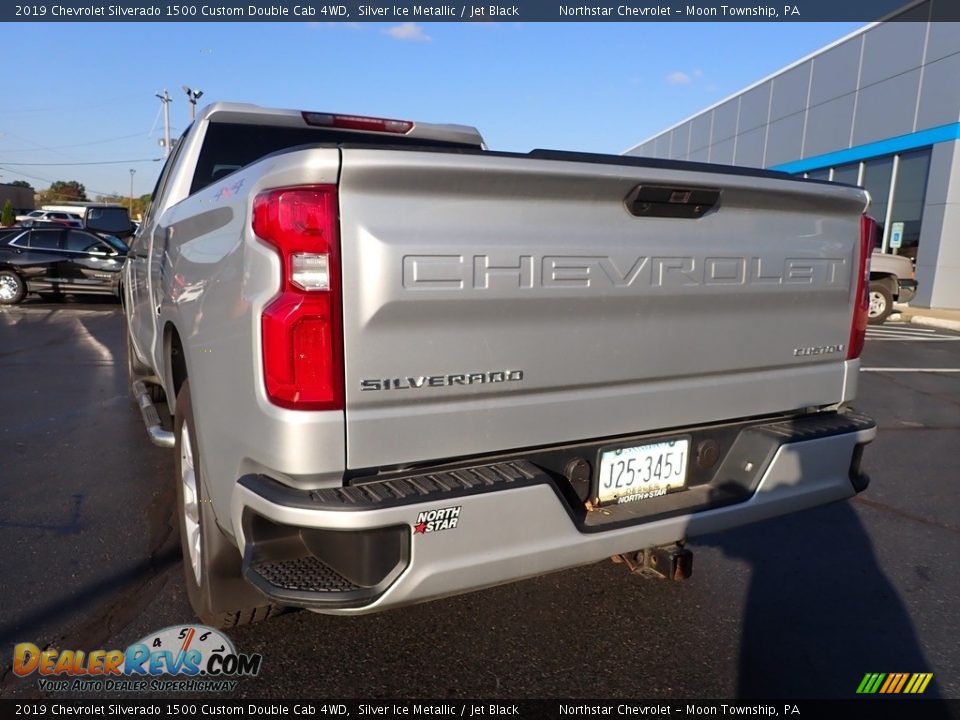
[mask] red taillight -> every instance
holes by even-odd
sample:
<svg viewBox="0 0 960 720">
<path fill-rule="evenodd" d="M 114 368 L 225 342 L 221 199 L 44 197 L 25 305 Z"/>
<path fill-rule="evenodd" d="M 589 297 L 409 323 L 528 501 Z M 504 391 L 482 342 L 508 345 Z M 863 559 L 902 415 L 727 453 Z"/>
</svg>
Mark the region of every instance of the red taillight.
<svg viewBox="0 0 960 720">
<path fill-rule="evenodd" d="M 407 134 L 414 128 L 414 123 L 409 121 L 368 117 L 303 111 L 302 115 L 304 120 L 308 125 L 374 132 L 382 132 L 398 134 Z"/>
<path fill-rule="evenodd" d="M 280 293 L 264 310 L 261 321 L 265 387 L 271 402 L 284 407 L 308 410 L 343 409 L 343 379 L 337 189 L 334 184 L 285 188 L 266 191 L 256 195 L 253 207 L 253 230 L 260 239 L 278 250 L 281 257 L 282 275 Z"/>
<path fill-rule="evenodd" d="M 877 228 L 876 220 L 867 215 L 861 216 L 860 231 L 859 253 L 857 266 L 854 308 L 847 354 L 847 359 L 855 359 L 859 358 L 863 350 L 868 322 L 870 259 L 876 242 Z"/>
</svg>

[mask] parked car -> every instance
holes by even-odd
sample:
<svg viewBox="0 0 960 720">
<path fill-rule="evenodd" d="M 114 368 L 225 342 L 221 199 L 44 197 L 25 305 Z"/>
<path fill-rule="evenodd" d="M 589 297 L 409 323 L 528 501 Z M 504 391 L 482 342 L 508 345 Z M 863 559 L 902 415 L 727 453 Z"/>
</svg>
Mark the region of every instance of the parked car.
<svg viewBox="0 0 960 720">
<path fill-rule="evenodd" d="M 16 216 L 16 220 L 22 224 L 40 221 L 53 222 L 68 227 L 83 228 L 83 218 L 78 214 L 59 211 L 35 210 L 23 215 Z"/>
<path fill-rule="evenodd" d="M 120 272 L 127 253 L 127 246 L 116 237 L 70 228 L 44 226 L 36 228 L 7 229 L 0 233 L 0 304 L 9 305 L 21 302 L 28 293 L 48 294 L 65 293 L 74 294 L 89 293 L 119 296 Z"/>
<path fill-rule="evenodd" d="M 906 256 L 889 254 L 877 251 L 871 255 L 868 322 L 872 324 L 881 324 L 893 313 L 893 302 L 910 302 L 916 294 L 917 284 L 913 262 Z"/>
<path fill-rule="evenodd" d="M 13 226 L 2 228 L 6 231 L 21 231 L 27 229 L 39 229 L 43 228 L 62 229 L 66 227 L 62 221 L 38 220 L 30 219 L 16 222 Z"/>
</svg>

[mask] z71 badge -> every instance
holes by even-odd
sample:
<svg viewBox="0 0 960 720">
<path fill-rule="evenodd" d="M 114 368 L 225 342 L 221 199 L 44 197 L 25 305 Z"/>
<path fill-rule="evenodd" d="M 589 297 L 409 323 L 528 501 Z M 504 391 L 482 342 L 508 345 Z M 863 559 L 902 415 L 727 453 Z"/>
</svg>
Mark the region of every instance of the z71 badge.
<svg viewBox="0 0 960 720">
<path fill-rule="evenodd" d="M 457 527 L 461 506 L 452 506 L 452 507 L 420 512 L 418 516 L 417 521 L 413 526 L 414 534 L 425 534 L 440 531 L 454 529 Z"/>
</svg>

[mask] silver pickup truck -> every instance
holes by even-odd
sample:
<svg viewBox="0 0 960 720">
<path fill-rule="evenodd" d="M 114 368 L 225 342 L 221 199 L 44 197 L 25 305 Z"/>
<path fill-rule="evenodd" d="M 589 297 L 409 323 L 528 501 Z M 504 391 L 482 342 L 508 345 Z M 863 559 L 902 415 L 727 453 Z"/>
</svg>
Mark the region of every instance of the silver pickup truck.
<svg viewBox="0 0 960 720">
<path fill-rule="evenodd" d="M 689 538 L 851 497 L 868 483 L 860 468 L 861 449 L 875 437 L 875 423 L 847 407 L 855 395 L 868 310 L 869 259 L 875 232 L 863 190 L 756 170 L 628 157 L 543 151 L 521 154 L 490 152 L 473 128 L 219 103 L 206 108 L 180 139 L 159 178 L 149 211 L 133 241 L 122 278 L 131 383 L 153 442 L 175 448 L 179 520 L 188 597 L 201 620 L 222 627 L 264 619 L 287 605 L 340 615 L 368 613 L 615 557 L 637 571 L 677 578 L 690 574 Z"/>
</svg>

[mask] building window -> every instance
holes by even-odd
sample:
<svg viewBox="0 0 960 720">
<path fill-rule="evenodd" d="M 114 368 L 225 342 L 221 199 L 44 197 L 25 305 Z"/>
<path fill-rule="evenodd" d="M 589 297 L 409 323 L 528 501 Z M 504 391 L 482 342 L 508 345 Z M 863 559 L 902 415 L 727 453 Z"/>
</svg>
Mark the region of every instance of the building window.
<svg viewBox="0 0 960 720">
<path fill-rule="evenodd" d="M 931 153 L 930 147 L 924 149 L 901 154 L 895 183 L 894 198 L 890 216 L 891 228 L 898 223 L 904 223 L 900 248 L 893 251 L 916 260 Z"/>
<path fill-rule="evenodd" d="M 860 162 L 835 167 L 832 179 L 835 182 L 857 186 L 858 185 L 860 168 Z"/>
<path fill-rule="evenodd" d="M 885 239 L 886 235 L 885 228 L 894 161 L 894 156 L 870 159 L 864 162 L 863 187 L 870 193 L 872 202 L 868 211 L 870 215 L 876 219 L 880 233 Z"/>
<path fill-rule="evenodd" d="M 808 171 L 803 176 L 807 178 L 863 186 L 871 194 L 871 204 L 868 213 L 877 220 L 882 239 L 882 250 L 905 255 L 916 261 L 931 153 L 931 148 L 927 147 L 919 150 L 837 166 Z M 900 229 L 902 223 L 901 244 L 899 248 L 890 247 L 893 228 Z"/>
</svg>

